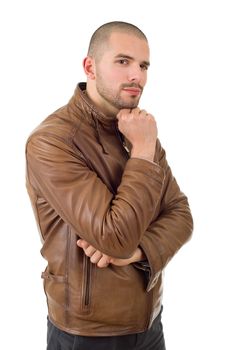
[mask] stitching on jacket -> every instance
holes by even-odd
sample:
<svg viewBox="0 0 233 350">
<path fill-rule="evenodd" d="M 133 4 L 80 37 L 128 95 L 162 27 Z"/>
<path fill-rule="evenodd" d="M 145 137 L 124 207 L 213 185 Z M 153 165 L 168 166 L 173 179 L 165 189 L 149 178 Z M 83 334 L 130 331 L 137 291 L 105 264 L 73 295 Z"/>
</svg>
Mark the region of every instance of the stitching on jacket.
<svg viewBox="0 0 233 350">
<path fill-rule="evenodd" d="M 70 253 L 71 235 L 71 230 L 69 225 L 68 228 L 68 234 L 66 251 L 65 264 L 65 275 L 66 279 L 65 288 L 65 322 L 67 327 L 69 323 L 69 305 L 70 301 L 69 288 L 69 273 L 70 263 L 69 265 L 70 259 Z"/>
</svg>

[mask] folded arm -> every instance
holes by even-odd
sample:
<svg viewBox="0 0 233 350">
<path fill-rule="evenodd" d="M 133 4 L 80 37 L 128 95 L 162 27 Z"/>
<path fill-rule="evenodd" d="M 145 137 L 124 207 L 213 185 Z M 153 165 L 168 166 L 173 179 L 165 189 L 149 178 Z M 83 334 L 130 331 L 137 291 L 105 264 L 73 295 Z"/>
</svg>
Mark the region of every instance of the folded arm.
<svg viewBox="0 0 233 350">
<path fill-rule="evenodd" d="M 165 172 L 165 180 L 159 213 L 152 221 L 143 235 L 141 239 L 139 247 L 142 249 L 146 256 L 148 266 L 144 265 L 145 270 L 149 271 L 149 279 L 147 288 L 148 292 L 154 285 L 158 277 L 161 272 L 176 253 L 190 238 L 193 230 L 193 221 L 187 198 L 181 191 L 167 163 L 164 150 L 158 145 L 160 149 L 158 157 L 159 163 Z"/>
<path fill-rule="evenodd" d="M 34 134 L 30 139 L 27 145 L 27 175 L 30 183 L 36 193 L 46 199 L 51 206 L 64 221 L 73 228 L 79 237 L 87 241 L 98 250 L 114 258 L 130 258 L 137 248 L 143 235 L 152 219 L 157 206 L 160 202 L 164 181 L 164 173 L 162 168 L 156 164 L 142 159 L 132 158 L 127 161 L 116 195 L 112 194 L 108 188 L 91 168 L 91 164 L 87 164 L 85 158 L 78 149 L 71 145 L 67 141 L 50 134 Z"/>
<path fill-rule="evenodd" d="M 163 189 L 163 194 L 158 208 L 157 206 L 157 214 L 155 214 L 152 221 L 142 236 L 137 250 L 131 259 L 126 259 L 118 260 L 118 266 L 124 266 L 134 262 L 135 267 L 147 272 L 148 280 L 147 290 L 149 291 L 153 287 L 156 282 L 157 278 L 161 272 L 174 255 L 191 236 L 193 227 L 193 222 L 187 198 L 181 191 L 175 179 L 172 174 L 171 170 L 167 163 L 164 150 L 161 147 L 158 140 L 157 155 L 157 160 L 165 173 L 165 181 Z M 89 246 L 89 243 L 83 241 L 78 244 L 82 248 Z M 106 267 L 111 261 L 111 257 L 107 256 L 106 259 L 106 265 L 100 267 Z M 92 255 L 88 255 L 90 251 L 87 251 L 87 255 L 91 257 Z M 92 262 L 97 263 L 92 258 Z M 95 250 L 94 247 L 90 248 Z"/>
</svg>

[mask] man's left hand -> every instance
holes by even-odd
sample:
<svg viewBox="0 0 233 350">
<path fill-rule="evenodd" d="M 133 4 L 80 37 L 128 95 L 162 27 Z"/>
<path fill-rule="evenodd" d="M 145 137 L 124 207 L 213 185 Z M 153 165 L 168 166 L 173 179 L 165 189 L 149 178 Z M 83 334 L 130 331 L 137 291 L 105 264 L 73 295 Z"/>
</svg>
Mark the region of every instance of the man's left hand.
<svg viewBox="0 0 233 350">
<path fill-rule="evenodd" d="M 90 257 L 90 261 L 95 264 L 100 268 L 106 267 L 110 264 L 123 267 L 135 262 L 141 261 L 145 259 L 145 257 L 142 251 L 139 247 L 137 248 L 131 258 L 125 259 L 114 258 L 104 254 L 92 246 L 86 241 L 82 239 L 77 240 L 77 245 L 81 248 L 82 248 L 86 256 Z"/>
</svg>

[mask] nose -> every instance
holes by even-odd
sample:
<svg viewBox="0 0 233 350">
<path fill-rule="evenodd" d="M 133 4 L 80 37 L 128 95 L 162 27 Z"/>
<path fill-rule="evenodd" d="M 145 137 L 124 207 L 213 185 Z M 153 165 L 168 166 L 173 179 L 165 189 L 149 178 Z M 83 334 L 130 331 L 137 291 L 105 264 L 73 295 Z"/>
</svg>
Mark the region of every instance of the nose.
<svg viewBox="0 0 233 350">
<path fill-rule="evenodd" d="M 131 82 L 139 83 L 145 80 L 145 72 L 141 69 L 140 65 L 136 64 L 132 64 L 128 72 L 128 80 Z"/>
</svg>

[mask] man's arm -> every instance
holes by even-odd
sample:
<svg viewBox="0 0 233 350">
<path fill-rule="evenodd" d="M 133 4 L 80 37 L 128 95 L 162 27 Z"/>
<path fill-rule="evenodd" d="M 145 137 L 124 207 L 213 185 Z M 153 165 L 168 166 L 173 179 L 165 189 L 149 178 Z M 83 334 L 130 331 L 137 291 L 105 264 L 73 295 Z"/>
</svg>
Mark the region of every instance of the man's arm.
<svg viewBox="0 0 233 350">
<path fill-rule="evenodd" d="M 190 238 L 193 230 L 193 221 L 187 198 L 181 191 L 177 183 L 167 162 L 165 153 L 160 144 L 159 140 L 157 140 L 157 160 L 160 166 L 164 169 L 165 175 L 165 182 L 159 213 L 153 220 L 142 237 L 140 243 L 139 247 L 141 247 L 146 256 L 150 273 L 147 289 L 149 291 L 154 285 L 158 277 L 161 272 L 176 253 Z"/>
<path fill-rule="evenodd" d="M 163 196 L 160 205 L 160 209 L 143 235 L 138 248 L 135 252 L 131 259 L 115 259 L 111 261 L 111 257 L 102 255 L 101 252 L 96 253 L 99 259 L 95 260 L 95 248 L 90 246 L 89 243 L 81 240 L 77 243 L 79 247 L 83 248 L 86 255 L 90 257 L 91 261 L 101 267 L 106 267 L 110 262 L 119 266 L 124 266 L 133 263 L 138 268 L 147 272 L 147 276 L 149 276 L 147 290 L 149 291 L 154 285 L 160 273 L 175 254 L 190 237 L 193 229 L 193 223 L 191 214 L 186 196 L 182 193 L 167 163 L 164 150 L 161 147 L 158 139 L 157 141 L 157 153 L 156 155 L 157 161 L 163 168 L 165 172 L 165 184 Z"/>
<path fill-rule="evenodd" d="M 91 262 L 95 264 L 100 268 L 102 268 L 106 267 L 110 264 L 112 264 L 120 267 L 124 266 L 144 260 L 146 258 L 141 248 L 138 247 L 130 258 L 126 259 L 114 258 L 103 253 L 92 246 L 86 241 L 81 239 L 80 238 L 77 242 L 78 246 L 83 249 L 85 255 L 89 257 Z"/>
<path fill-rule="evenodd" d="M 30 137 L 26 147 L 28 181 L 36 193 L 47 201 L 56 212 L 77 234 L 81 238 L 87 241 L 98 250 L 114 258 L 130 258 L 137 248 L 142 236 L 152 219 L 157 206 L 159 204 L 164 183 L 164 173 L 162 168 L 148 159 L 153 156 L 157 134 L 153 117 L 147 117 L 137 109 L 137 113 L 127 112 L 130 116 L 124 114 L 118 117 L 121 130 L 125 131 L 135 147 L 134 157 L 127 161 L 116 195 L 112 194 L 86 161 L 84 156 L 72 142 L 66 139 L 62 135 L 54 135 L 52 130 L 48 132 L 39 130 Z M 146 135 L 150 135 L 148 141 Z M 137 152 L 141 152 L 139 158 Z"/>
</svg>

